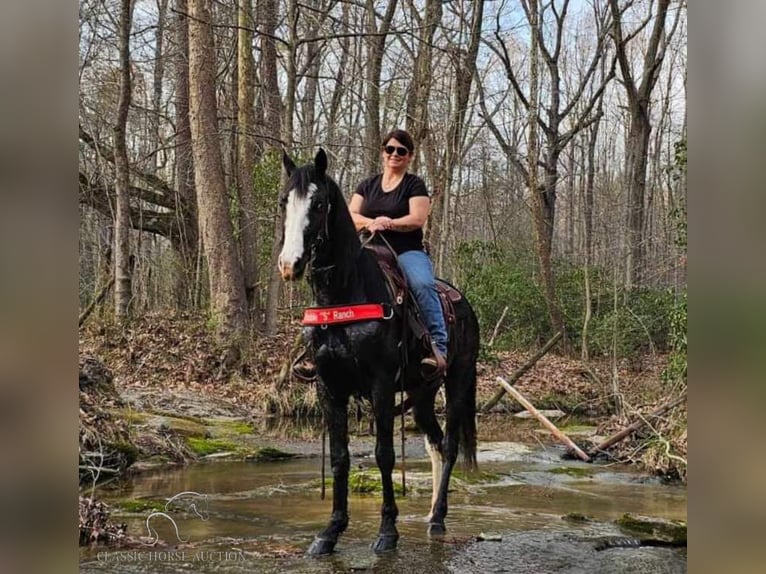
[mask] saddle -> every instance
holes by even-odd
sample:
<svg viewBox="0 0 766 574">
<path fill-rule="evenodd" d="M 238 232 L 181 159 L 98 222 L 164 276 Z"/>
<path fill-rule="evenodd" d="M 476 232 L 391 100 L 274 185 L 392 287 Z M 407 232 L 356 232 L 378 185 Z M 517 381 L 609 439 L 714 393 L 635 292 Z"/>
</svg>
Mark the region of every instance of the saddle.
<svg viewBox="0 0 766 574">
<path fill-rule="evenodd" d="M 430 351 L 432 346 L 429 331 L 422 319 L 414 296 L 408 287 L 406 279 L 399 266 L 396 254 L 388 245 L 368 243 L 364 246 L 373 253 L 384 275 L 394 306 L 394 313 L 404 318 L 404 323 L 416 340 L 420 341 L 426 351 Z M 452 333 L 456 320 L 454 304 L 462 299 L 462 294 L 445 281 L 437 278 L 435 284 L 448 332 L 449 340 L 453 339 Z"/>
<path fill-rule="evenodd" d="M 363 246 L 372 252 L 384 276 L 392 302 L 392 312 L 402 319 L 403 365 L 407 362 L 407 342 L 411 336 L 422 345 L 423 354 L 432 354 L 434 350 L 429 331 L 422 319 L 414 296 L 408 287 L 406 279 L 399 266 L 396 254 L 388 244 L 374 244 L 368 241 Z M 462 299 L 462 294 L 446 282 L 437 278 L 435 283 L 450 341 L 454 340 L 456 317 L 454 305 Z M 316 369 L 307 346 L 292 363 L 292 372 L 299 379 L 309 382 L 316 380 Z M 452 354 L 448 355 L 448 362 Z"/>
</svg>

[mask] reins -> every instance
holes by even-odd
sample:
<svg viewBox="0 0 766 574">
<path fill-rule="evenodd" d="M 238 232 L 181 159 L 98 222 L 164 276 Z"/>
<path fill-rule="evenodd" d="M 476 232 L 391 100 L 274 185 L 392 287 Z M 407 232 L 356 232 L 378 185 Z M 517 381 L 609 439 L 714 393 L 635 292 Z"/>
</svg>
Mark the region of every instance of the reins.
<svg viewBox="0 0 766 574">
<path fill-rule="evenodd" d="M 402 496 L 406 496 L 406 448 L 405 415 L 409 407 L 405 398 L 404 379 L 403 375 L 406 370 L 407 362 L 407 339 L 406 308 L 402 314 L 402 330 L 399 345 L 400 356 L 399 367 L 396 376 L 399 382 L 399 392 L 401 393 L 400 414 L 401 464 Z M 326 495 L 325 478 L 326 454 L 326 422 L 323 417 L 322 424 L 321 447 L 321 476 L 320 499 L 324 500 Z M 329 238 L 328 219 L 330 204 L 325 215 L 325 232 L 324 237 L 320 232 L 312 246 L 312 263 L 316 253 L 316 248 Z M 366 238 L 361 240 L 360 254 L 373 238 L 377 235 L 396 258 L 396 252 L 386 238 L 381 234 L 373 232 Z M 293 366 L 304 358 L 309 349 L 305 349 L 293 363 Z M 395 292 L 390 294 L 396 303 L 406 305 L 407 297 L 402 301 L 397 301 Z M 293 374 L 306 381 L 314 381 L 316 377 L 309 379 L 296 374 L 293 368 Z M 393 316 L 393 305 L 391 315 Z"/>
<path fill-rule="evenodd" d="M 408 409 L 405 399 L 404 378 L 403 374 L 406 372 L 407 360 L 407 337 L 406 308 L 402 313 L 402 331 L 399 343 L 400 357 L 399 368 L 396 377 L 399 380 L 401 397 L 400 410 L 401 461 L 402 496 L 406 496 L 406 455 L 405 414 Z M 368 243 L 377 235 L 396 258 L 397 256 L 395 251 L 384 235 L 372 232 L 367 239 L 362 241 L 362 248 L 365 248 Z M 405 305 L 408 299 L 405 295 L 402 301 L 395 302 Z M 395 299 L 395 293 L 391 292 L 391 296 Z"/>
</svg>

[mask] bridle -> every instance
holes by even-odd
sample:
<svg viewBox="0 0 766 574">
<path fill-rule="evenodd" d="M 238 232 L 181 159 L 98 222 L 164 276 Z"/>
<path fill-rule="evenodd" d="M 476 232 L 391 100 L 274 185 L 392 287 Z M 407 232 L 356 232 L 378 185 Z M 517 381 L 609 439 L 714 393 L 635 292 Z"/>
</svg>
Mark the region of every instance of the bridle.
<svg viewBox="0 0 766 574">
<path fill-rule="evenodd" d="M 315 275 L 319 272 L 324 272 L 328 271 L 334 267 L 334 265 L 319 267 L 315 267 L 315 260 L 320 247 L 329 240 L 329 215 L 332 207 L 329 196 L 331 194 L 327 194 L 325 201 L 326 205 L 322 212 L 319 230 L 309 246 L 310 257 L 308 262 L 311 274 Z"/>
</svg>

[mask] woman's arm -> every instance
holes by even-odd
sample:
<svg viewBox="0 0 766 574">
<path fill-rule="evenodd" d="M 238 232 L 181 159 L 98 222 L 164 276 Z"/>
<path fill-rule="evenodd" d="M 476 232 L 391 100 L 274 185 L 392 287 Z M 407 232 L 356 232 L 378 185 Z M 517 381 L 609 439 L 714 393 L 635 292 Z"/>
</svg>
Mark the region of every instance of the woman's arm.
<svg viewBox="0 0 766 574">
<path fill-rule="evenodd" d="M 373 221 L 373 219 L 361 215 L 360 211 L 365 198 L 357 193 L 353 193 L 348 207 L 357 232 L 368 227 Z"/>
<path fill-rule="evenodd" d="M 387 229 L 404 232 L 411 231 L 422 228 L 426 221 L 430 210 L 430 199 L 426 196 L 416 196 L 409 199 L 409 207 L 410 213 L 405 216 L 391 220 Z"/>
</svg>

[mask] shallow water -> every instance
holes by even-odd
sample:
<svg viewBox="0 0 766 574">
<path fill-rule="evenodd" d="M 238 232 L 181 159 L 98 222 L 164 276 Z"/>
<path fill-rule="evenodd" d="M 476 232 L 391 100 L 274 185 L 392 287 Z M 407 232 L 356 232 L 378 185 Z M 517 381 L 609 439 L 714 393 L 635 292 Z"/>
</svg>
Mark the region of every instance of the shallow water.
<svg viewBox="0 0 766 574">
<path fill-rule="evenodd" d="M 115 490 L 103 490 L 98 494 L 108 502 L 145 499 L 162 502 L 182 492 L 194 491 L 171 504 L 168 514 L 178 527 L 178 535 L 169 519 L 145 511 L 119 515 L 133 536 L 149 536 L 146 519 L 166 545 L 141 546 L 127 550 L 97 548 L 81 550 L 81 572 L 302 572 L 311 573 L 368 571 L 385 573 L 556 572 L 686 572 L 686 551 L 655 548 L 593 550 L 594 539 L 622 534 L 612 521 L 627 512 L 686 521 L 687 489 L 668 485 L 623 466 L 608 466 L 561 460 L 563 447 L 479 441 L 479 461 L 482 472 L 492 473 L 491 481 L 475 484 L 456 480 L 446 524 L 449 533 L 442 539 L 428 539 L 425 520 L 430 504 L 430 466 L 418 435 L 408 436 L 406 469 L 409 494 L 398 498 L 400 543 L 397 551 L 377 557 L 370 548 L 378 527 L 380 500 L 378 495 L 350 495 L 349 506 L 351 522 L 332 556 L 315 560 L 302 554 L 330 516 L 331 488 L 323 502 L 319 497 L 319 458 L 305 458 L 273 463 L 211 462 L 138 475 Z M 376 469 L 371 455 L 372 439 L 362 437 L 352 444 L 352 466 Z M 592 518 L 582 523 L 564 518 L 572 512 Z M 480 534 L 490 535 L 498 541 L 476 541 Z"/>
</svg>

